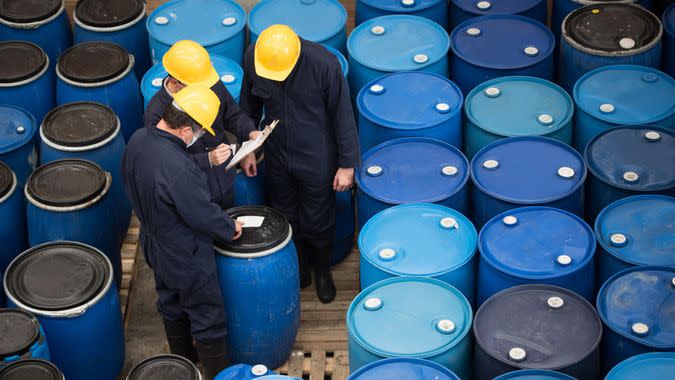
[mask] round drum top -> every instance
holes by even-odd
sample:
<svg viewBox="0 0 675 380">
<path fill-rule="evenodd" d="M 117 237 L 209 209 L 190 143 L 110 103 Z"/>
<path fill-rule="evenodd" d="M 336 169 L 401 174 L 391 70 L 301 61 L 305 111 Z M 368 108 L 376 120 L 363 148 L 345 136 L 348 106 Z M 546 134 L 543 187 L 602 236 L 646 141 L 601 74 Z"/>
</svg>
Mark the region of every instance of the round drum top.
<svg viewBox="0 0 675 380">
<path fill-rule="evenodd" d="M 113 135 L 117 129 L 118 125 L 118 121 L 114 112 L 106 106 L 98 103 L 90 102 L 77 102 L 63 105 L 56 108 L 49 112 L 46 116 L 42 126 L 42 133 L 49 141 L 59 145 L 70 147 L 84 147 L 99 143 Z"/>
<path fill-rule="evenodd" d="M 78 206 L 92 200 L 101 195 L 106 185 L 106 174 L 98 165 L 90 161 L 75 159 L 64 159 L 51 162 L 36 169 L 28 178 L 26 189 L 29 195 L 38 202 L 50 206 L 61 207 Z"/>
<path fill-rule="evenodd" d="M 77 3 L 75 14 L 78 20 L 87 25 L 94 27 L 108 28 L 123 25 L 135 20 L 144 12 L 145 4 L 144 0 L 82 0 Z"/>
<path fill-rule="evenodd" d="M 45 20 L 54 15 L 63 7 L 63 0 L 0 0 L 0 18 L 11 22 L 20 23 L 30 23 Z"/>
<path fill-rule="evenodd" d="M 32 141 L 36 131 L 35 119 L 30 113 L 20 108 L 8 105 L 4 105 L 0 107 L 0 154 L 8 153 Z"/>
<path fill-rule="evenodd" d="M 48 60 L 47 56 L 43 50 L 37 45 L 24 41 L 8 41 L 0 43 L 0 83 L 15 83 L 24 81 L 33 78 L 47 66 Z"/>
<path fill-rule="evenodd" d="M 652 352 L 630 357 L 617 365 L 606 375 L 606 380 L 631 380 L 644 378 L 645 379 L 672 378 L 675 376 L 675 352 Z"/>
<path fill-rule="evenodd" d="M 115 44 L 104 42 L 89 42 L 76 45 L 65 51 L 60 57 L 58 63 L 58 72 L 66 78 L 76 82 L 87 83 L 94 83 L 106 81 L 117 77 L 128 69 L 130 62 L 130 56 L 124 48 Z"/>
<path fill-rule="evenodd" d="M 16 181 L 14 174 L 11 168 L 1 161 L 0 162 L 0 199 L 1 199 L 10 192 Z"/>
<path fill-rule="evenodd" d="M 250 12 L 248 20 L 248 27 L 252 34 L 258 35 L 269 26 L 276 24 L 283 24 L 292 28 L 300 37 L 313 42 L 321 42 L 331 38 L 344 29 L 347 18 L 347 13 L 343 5 L 335 0 L 262 0 Z"/>
<path fill-rule="evenodd" d="M 558 372 L 546 370 L 521 370 L 502 374 L 493 380 L 576 380 L 576 379 L 568 375 Z"/>
<path fill-rule="evenodd" d="M 127 380 L 197 380 L 201 379 L 197 367 L 188 360 L 180 356 L 167 354 L 153 357 L 144 360 L 138 364 L 133 368 L 128 376 Z"/>
<path fill-rule="evenodd" d="M 25 311 L 18 309 L 0 309 L 0 361 L 8 357 L 15 356 L 20 356 L 28 352 L 33 344 L 39 339 L 40 329 L 37 319 L 31 314 Z"/>
<path fill-rule="evenodd" d="M 27 359 L 13 362 L 0 370 L 0 380 L 64 380 L 64 376 L 56 366 L 48 361 L 36 359 Z"/>
<path fill-rule="evenodd" d="M 441 0 L 414 0 L 411 2 L 405 2 L 401 0 L 359 0 L 359 2 L 374 8 L 376 9 L 380 9 L 392 14 L 399 13 L 411 13 L 418 12 L 437 5 L 441 3 L 444 8 L 446 6 L 445 2 Z"/>
<path fill-rule="evenodd" d="M 517 14 L 522 13 L 535 7 L 542 3 L 545 0 L 491 0 L 487 1 L 483 0 L 451 0 L 454 5 L 464 11 L 476 15 L 499 14 Z"/>
<path fill-rule="evenodd" d="M 384 380 L 388 379 L 407 380 L 461 380 L 453 372 L 439 364 L 428 360 L 422 359 L 401 357 L 380 360 L 366 365 L 350 375 L 349 380 Z"/>
<path fill-rule="evenodd" d="M 242 234 L 240 238 L 230 243 L 216 242 L 216 247 L 229 253 L 257 256 L 266 251 L 271 250 L 278 246 L 288 239 L 290 231 L 290 226 L 286 218 L 277 210 L 264 206 L 240 206 L 227 210 L 228 214 L 235 220 L 239 219 L 246 222 L 243 228 Z M 260 226 L 255 226 L 256 218 Z"/>
</svg>

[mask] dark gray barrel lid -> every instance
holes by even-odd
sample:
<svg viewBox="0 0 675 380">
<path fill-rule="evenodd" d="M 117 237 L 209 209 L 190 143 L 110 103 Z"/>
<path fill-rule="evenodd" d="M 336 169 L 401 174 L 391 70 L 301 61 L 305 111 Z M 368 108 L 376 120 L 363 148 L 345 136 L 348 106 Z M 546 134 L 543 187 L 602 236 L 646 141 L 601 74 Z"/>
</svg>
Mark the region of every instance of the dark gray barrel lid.
<svg viewBox="0 0 675 380">
<path fill-rule="evenodd" d="M 103 192 L 106 184 L 106 175 L 100 166 L 90 161 L 78 159 L 64 159 L 51 162 L 36 169 L 29 177 L 27 183 L 27 190 L 29 195 L 42 204 L 58 207 L 67 207 L 80 205 L 97 197 Z"/>
<path fill-rule="evenodd" d="M 0 359 L 10 357 L 15 355 L 20 356 L 28 352 L 33 344 L 39 339 L 40 333 L 39 324 L 36 318 L 29 312 L 18 309 L 0 309 Z"/>
<path fill-rule="evenodd" d="M 26 360 L 20 360 L 12 363 L 0 370 L 0 380 L 63 380 L 64 376 L 58 368 L 53 364 L 47 361 L 39 359 L 28 359 Z"/>
<path fill-rule="evenodd" d="M 11 22 L 20 23 L 28 23 L 42 21 L 56 14 L 61 8 L 62 4 L 62 0 L 0 0 L 0 18 Z"/>
<path fill-rule="evenodd" d="M 639 6 L 625 3 L 619 4 L 602 3 L 585 6 L 572 12 L 565 20 L 563 33 L 584 48 L 609 53 L 640 49 L 654 42 L 659 36 L 661 32 L 661 25 L 659 19 L 653 14 Z"/>
<path fill-rule="evenodd" d="M 144 10 L 144 0 L 80 0 L 77 4 L 75 12 L 78 19 L 86 25 L 103 28 L 123 25 L 135 20 Z"/>
<path fill-rule="evenodd" d="M 0 162 L 0 198 L 4 197 L 11 189 L 15 181 L 14 177 L 13 172 L 10 167 L 1 161 Z"/>
<path fill-rule="evenodd" d="M 559 369 L 578 362 L 589 355 L 598 347 L 602 334 L 601 322 L 593 306 L 574 292 L 554 286 L 546 285 L 521 285 L 499 292 L 487 300 L 479 309 L 475 317 L 473 329 L 477 344 L 492 357 L 501 362 L 517 368 L 540 369 Z"/>
<path fill-rule="evenodd" d="M 56 144 L 69 147 L 86 147 L 100 142 L 108 138 L 113 135 L 117 128 L 117 119 L 115 113 L 108 107 L 99 103 L 91 102 L 76 102 L 63 105 L 56 108 L 49 112 L 46 116 L 42 126 L 42 132 L 47 139 Z"/>
<path fill-rule="evenodd" d="M 0 83 L 13 83 L 23 81 L 32 78 L 43 70 L 47 64 L 47 56 L 43 50 L 35 44 L 24 41 L 7 41 L 0 43 Z"/>
<path fill-rule="evenodd" d="M 83 305 L 97 297 L 104 289 L 111 276 L 111 267 L 105 256 L 90 247 L 78 243 L 66 242 L 55 242 L 33 248 L 20 256 L 8 267 L 6 275 L 6 283 L 8 294 L 23 304 L 34 309 L 44 311 L 63 311 Z"/>
<path fill-rule="evenodd" d="M 129 373 L 127 380 L 196 380 L 200 379 L 197 367 L 187 359 L 177 355 L 160 355 L 143 360 L 137 364 Z"/>
<path fill-rule="evenodd" d="M 228 210 L 227 213 L 234 219 L 245 216 L 253 216 L 264 217 L 264 221 L 260 227 L 245 227 L 240 238 L 230 243 L 217 242 L 215 246 L 229 252 L 247 254 L 253 254 L 265 251 L 276 247 L 289 237 L 290 226 L 286 218 L 277 210 L 264 206 L 239 206 Z"/>
<path fill-rule="evenodd" d="M 128 52 L 121 46 L 110 43 L 97 41 L 78 44 L 65 51 L 60 57 L 58 63 L 58 70 L 66 78 L 76 82 L 85 83 L 95 83 L 104 81 L 115 78 L 124 72 L 129 67 L 130 59 Z"/>
</svg>

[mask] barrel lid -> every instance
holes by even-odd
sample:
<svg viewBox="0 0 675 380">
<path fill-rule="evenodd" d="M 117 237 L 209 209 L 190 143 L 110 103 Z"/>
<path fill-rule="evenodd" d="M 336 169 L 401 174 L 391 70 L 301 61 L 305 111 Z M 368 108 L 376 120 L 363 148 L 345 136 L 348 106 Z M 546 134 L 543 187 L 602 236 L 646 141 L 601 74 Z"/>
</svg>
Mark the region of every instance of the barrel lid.
<svg viewBox="0 0 675 380">
<path fill-rule="evenodd" d="M 0 161 L 0 199 L 1 199 L 8 194 L 16 182 L 14 174 L 11 168 L 4 163 L 5 162 Z"/>
<path fill-rule="evenodd" d="M 0 108 L 0 154 L 8 153 L 30 142 L 33 138 L 36 132 L 35 119 L 31 114 L 21 108 L 7 105 L 2 105 Z"/>
<path fill-rule="evenodd" d="M 645 379 L 654 378 L 672 378 L 675 374 L 675 353 L 671 352 L 652 352 L 631 357 L 623 361 L 614 367 L 606 376 L 606 380 L 631 380 L 643 378 Z"/>
<path fill-rule="evenodd" d="M 454 29 L 450 37 L 452 50 L 458 57 L 476 66 L 497 69 L 516 69 L 532 66 L 548 58 L 553 52 L 555 45 L 555 39 L 549 28 L 537 21 L 523 16 L 515 15 L 494 14 L 472 18 L 464 22 Z"/>
<path fill-rule="evenodd" d="M 25 311 L 18 309 L 0 309 L 0 361 L 1 359 L 17 355 L 22 355 L 29 351 L 31 347 L 38 339 L 40 335 L 40 327 L 36 318 L 31 314 Z"/>
<path fill-rule="evenodd" d="M 53 364 L 45 360 L 35 359 L 27 359 L 13 362 L 0 370 L 0 380 L 63 380 L 64 378 L 60 370 Z"/>
<path fill-rule="evenodd" d="M 505 137 L 546 135 L 561 129 L 569 123 L 574 113 L 574 105 L 570 96 L 559 86 L 549 81 L 540 78 L 521 76 L 512 76 L 497 78 L 483 83 L 472 90 L 467 97 L 465 112 L 468 119 L 475 125 L 481 129 Z"/>
<path fill-rule="evenodd" d="M 675 184 L 675 173 L 672 168 L 672 164 L 675 160 L 675 136 L 672 131 L 660 128 L 647 126 L 639 127 L 621 127 L 608 130 L 602 133 L 591 140 L 586 148 L 585 157 L 588 168 L 591 173 L 602 181 L 618 188 L 636 191 L 657 191 L 674 188 Z"/>
<path fill-rule="evenodd" d="M 150 37 L 169 46 L 180 40 L 192 40 L 205 47 L 226 41 L 242 31 L 246 24 L 246 13 L 240 5 L 231 0 L 200 0 L 196 1 L 179 0 L 166 3 L 156 8 L 149 17 L 147 21 L 147 27 Z"/>
<path fill-rule="evenodd" d="M 42 71 L 47 66 L 48 62 L 47 56 L 43 50 L 38 46 L 32 43 L 24 41 L 8 41 L 4 42 L 0 42 L 0 83 L 13 83 L 20 82 L 32 78 Z"/>
<path fill-rule="evenodd" d="M 386 272 L 396 275 L 412 275 L 435 276 L 451 271 L 471 260 L 476 251 L 477 233 L 472 223 L 460 213 L 444 206 L 433 204 L 405 204 L 386 209 L 369 220 L 361 230 L 358 242 L 362 257 L 376 267 Z"/>
<path fill-rule="evenodd" d="M 477 344 L 491 357 L 501 362 L 517 368 L 557 370 L 579 362 L 590 355 L 599 345 L 602 334 L 602 324 L 593 307 L 579 295 L 569 290 L 554 286 L 534 284 L 513 287 L 493 295 L 480 307 L 476 314 L 473 329 Z"/>
<path fill-rule="evenodd" d="M 349 69 L 349 65 L 347 60 L 342 53 L 337 50 L 334 48 L 328 45 L 321 45 L 334 55 L 336 56 L 339 62 L 344 76 L 346 77 L 348 73 Z"/>
<path fill-rule="evenodd" d="M 300 37 L 313 42 L 322 42 L 329 39 L 344 30 L 347 17 L 347 13 L 343 5 L 335 0 L 263 0 L 254 6 L 249 13 L 248 24 L 249 30 L 256 35 L 260 35 L 263 30 L 274 24 L 284 24 L 292 28 Z"/>
<path fill-rule="evenodd" d="M 145 4 L 144 0 L 83 0 L 78 2 L 75 10 L 75 14 L 78 20 L 87 25 L 94 27 L 113 27 L 123 25 L 135 20 L 144 12 Z"/>
<path fill-rule="evenodd" d="M 45 138 L 56 144 L 69 147 L 86 147 L 103 141 L 113 135 L 117 129 L 118 125 L 117 117 L 113 111 L 105 105 L 93 102 L 76 102 L 66 104 L 58 107 L 49 112 L 46 116 L 41 128 Z"/>
<path fill-rule="evenodd" d="M 531 279 L 556 278 L 573 272 L 586 265 L 592 260 L 595 249 L 595 241 L 593 230 L 580 218 L 568 212 L 556 208 L 531 206 L 510 210 L 495 217 L 485 224 L 479 235 L 479 248 L 482 258 L 491 266 L 509 275 Z"/>
<path fill-rule="evenodd" d="M 389 141 L 374 147 L 362 156 L 362 165 L 358 170 L 355 180 L 360 189 L 369 196 L 383 202 L 394 204 L 429 202 L 436 202 L 449 198 L 463 188 L 469 177 L 467 160 L 459 150 L 447 143 L 432 139 L 424 138 L 402 138 Z"/>
<path fill-rule="evenodd" d="M 11 22 L 20 23 L 30 23 L 44 20 L 54 15 L 63 7 L 63 0 L 43 0 L 37 1 L 15 0 L 0 0 L 0 18 Z"/>
<path fill-rule="evenodd" d="M 666 31 L 670 36 L 675 37 L 675 2 L 666 9 L 663 15 L 662 22 L 663 26 Z"/>
<path fill-rule="evenodd" d="M 41 311 L 63 311 L 84 305 L 98 296 L 105 288 L 111 277 L 111 264 L 101 252 L 83 244 L 70 242 L 52 242 L 35 247 L 27 251 L 12 262 L 7 270 L 5 283 L 8 296 L 12 297 L 28 307 Z"/>
<path fill-rule="evenodd" d="M 565 18 L 562 28 L 564 38 L 582 49 L 600 53 L 634 54 L 659 41 L 662 32 L 660 21 L 655 15 L 644 8 L 630 3 L 599 3 L 585 6 L 575 10 Z"/>
<path fill-rule="evenodd" d="M 465 12 L 479 16 L 491 14 L 517 14 L 522 13 L 537 6 L 542 3 L 543 0 L 490 0 L 486 1 L 482 0 L 452 0 L 453 4 Z"/>
<path fill-rule="evenodd" d="M 446 351 L 460 343 L 470 331 L 472 316 L 471 308 L 467 300 L 457 289 L 446 283 L 435 279 L 420 277 L 394 277 L 377 283 L 363 290 L 351 304 L 347 313 L 347 323 L 349 334 L 360 346 L 377 355 L 386 357 L 397 356 L 419 357 L 423 358 L 431 357 Z"/>
<path fill-rule="evenodd" d="M 655 69 L 643 66 L 631 65 L 615 65 L 598 68 L 584 75 L 574 86 L 573 94 L 576 104 L 585 112 L 603 121 L 619 125 L 628 124 L 632 125 L 658 122 L 675 114 L 675 80 L 666 74 Z"/>
<path fill-rule="evenodd" d="M 508 202 L 522 204 L 545 203 L 560 199 L 576 191 L 584 182 L 586 175 L 586 170 L 583 160 L 579 154 L 566 144 L 549 138 L 533 136 L 522 136 L 499 140 L 481 149 L 474 157 L 471 164 L 471 174 L 474 184 L 483 192 L 498 199 Z"/>
<path fill-rule="evenodd" d="M 100 82 L 112 79 L 120 75 L 129 67 L 130 61 L 130 56 L 124 48 L 118 45 L 106 42 L 97 41 L 78 44 L 66 50 L 60 57 L 58 63 L 58 69 L 61 75 L 73 81 L 84 83 L 93 83 Z"/>
<path fill-rule="evenodd" d="M 76 159 L 64 159 L 51 162 L 36 169 L 28 178 L 26 189 L 29 195 L 40 203 L 51 206 L 62 207 L 77 206 L 92 200 L 101 195 L 106 184 L 106 175 L 100 166 L 91 161 Z"/>
<path fill-rule="evenodd" d="M 192 362 L 180 356 L 176 355 L 165 354 L 152 357 L 144 360 L 139 363 L 133 368 L 128 376 L 127 380 L 163 380 L 167 379 L 176 380 L 200 380 L 199 371 Z"/>
<path fill-rule="evenodd" d="M 533 370 L 529 369 L 527 370 L 520 370 L 506 373 L 497 377 L 493 380 L 575 380 L 575 378 L 565 374 L 559 372 L 547 370 Z"/>
<path fill-rule="evenodd" d="M 358 93 L 357 104 L 360 113 L 372 122 L 384 127 L 403 130 L 416 130 L 438 125 L 456 116 L 461 110 L 463 102 L 463 96 L 460 89 L 451 80 L 436 74 L 419 71 L 409 71 L 389 74 L 372 81 Z"/>
<path fill-rule="evenodd" d="M 389 15 L 371 19 L 356 27 L 349 36 L 347 46 L 350 58 L 371 69 L 389 72 L 421 69 L 443 59 L 447 59 L 450 42 L 446 31 L 438 24 L 425 18 L 409 15 Z"/>
<path fill-rule="evenodd" d="M 253 379 L 253 378 L 257 379 L 262 376 L 275 373 L 271 371 L 264 365 L 260 364 L 252 366 L 247 364 L 236 364 L 228 367 L 223 370 L 218 374 L 214 380 L 232 380 Z"/>
<path fill-rule="evenodd" d="M 269 207 L 263 206 L 238 206 L 226 211 L 233 219 L 255 217 L 264 218 L 259 227 L 244 226 L 242 234 L 240 238 L 229 243 L 220 242 L 216 242 L 216 247 L 228 252 L 246 254 L 258 254 L 265 251 L 270 250 L 280 245 L 288 238 L 290 231 L 290 226 L 286 218 L 278 211 Z"/>
<path fill-rule="evenodd" d="M 395 1 L 387 0 L 360 0 L 360 2 L 374 8 L 390 12 L 391 13 L 404 13 L 417 12 L 432 7 L 442 2 L 445 7 L 445 2 L 441 0 L 414 0 L 410 1 L 402 0 Z"/>
<path fill-rule="evenodd" d="M 652 349 L 667 350 L 675 350 L 675 269 L 666 267 L 644 266 L 638 266 L 621 271 L 610 278 L 602 287 L 598 293 L 597 300 L 597 309 L 604 323 L 612 330 L 625 338 Z"/>
<path fill-rule="evenodd" d="M 675 267 L 675 233 L 673 225 L 673 215 L 675 215 L 675 199 L 671 197 L 658 195 L 643 195 L 629 197 L 616 201 L 605 208 L 598 216 L 595 223 L 595 233 L 599 243 L 608 253 L 623 261 L 638 265 L 658 265 Z"/>
<path fill-rule="evenodd" d="M 439 364 L 425 359 L 401 357 L 385 359 L 370 363 L 350 375 L 349 380 L 379 380 L 388 379 L 411 380 L 459 380 L 459 377 L 450 370 Z"/>
</svg>

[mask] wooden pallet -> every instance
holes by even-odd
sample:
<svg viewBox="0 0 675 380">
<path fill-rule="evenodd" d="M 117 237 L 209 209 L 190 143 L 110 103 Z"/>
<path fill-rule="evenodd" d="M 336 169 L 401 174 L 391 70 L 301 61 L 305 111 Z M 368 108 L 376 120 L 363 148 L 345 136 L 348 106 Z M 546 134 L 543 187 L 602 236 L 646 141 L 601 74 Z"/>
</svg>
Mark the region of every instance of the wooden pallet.
<svg viewBox="0 0 675 380">
<path fill-rule="evenodd" d="M 133 273 L 136 260 L 136 255 L 138 251 L 138 243 L 139 239 L 140 223 L 136 216 L 132 215 L 130 225 L 125 240 L 122 245 L 121 249 L 122 267 L 122 279 L 120 289 L 120 303 L 122 311 L 122 315 L 125 317 L 128 304 L 130 291 L 132 284 Z"/>
</svg>

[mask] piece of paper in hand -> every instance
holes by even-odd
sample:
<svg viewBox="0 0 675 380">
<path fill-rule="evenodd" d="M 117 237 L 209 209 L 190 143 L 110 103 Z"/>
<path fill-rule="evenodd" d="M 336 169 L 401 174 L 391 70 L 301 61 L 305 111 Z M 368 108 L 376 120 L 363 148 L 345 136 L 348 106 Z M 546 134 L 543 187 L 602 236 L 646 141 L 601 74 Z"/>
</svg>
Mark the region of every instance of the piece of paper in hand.
<svg viewBox="0 0 675 380">
<path fill-rule="evenodd" d="M 237 222 L 243 223 L 243 228 L 257 228 L 261 227 L 263 223 L 265 218 L 261 216 L 241 216 L 237 218 Z"/>
<path fill-rule="evenodd" d="M 260 135 L 254 140 L 249 140 L 243 143 L 230 162 L 226 168 L 228 170 L 234 167 L 240 162 L 248 155 L 256 150 L 262 146 L 264 142 L 278 124 L 279 120 L 274 120 L 271 124 L 266 126 Z"/>
</svg>

